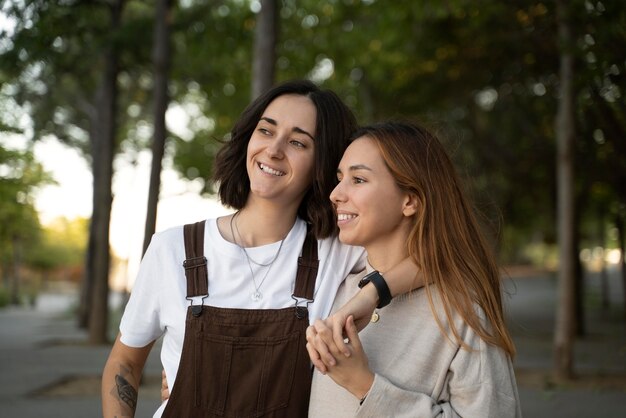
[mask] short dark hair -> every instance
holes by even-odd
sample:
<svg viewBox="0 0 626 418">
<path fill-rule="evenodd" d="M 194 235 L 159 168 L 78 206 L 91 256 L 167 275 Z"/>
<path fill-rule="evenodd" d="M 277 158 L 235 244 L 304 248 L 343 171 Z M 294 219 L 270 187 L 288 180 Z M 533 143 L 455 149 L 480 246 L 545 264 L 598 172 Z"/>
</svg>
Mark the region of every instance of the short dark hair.
<svg viewBox="0 0 626 418">
<path fill-rule="evenodd" d="M 279 96 L 292 94 L 308 97 L 313 103 L 317 111 L 315 135 L 314 178 L 298 209 L 298 216 L 310 223 L 317 238 L 324 238 L 337 234 L 336 217 L 329 196 L 336 183 L 336 170 L 340 160 L 348 144 L 348 140 L 357 127 L 356 119 L 353 113 L 333 91 L 320 89 L 317 85 L 307 80 L 294 80 L 276 86 L 255 99 L 243 112 L 231 131 L 231 138 L 217 153 L 214 168 L 214 180 L 219 183 L 218 195 L 223 204 L 236 209 L 244 208 L 250 191 L 250 181 L 247 173 L 246 164 L 247 147 L 252 134 L 267 106 Z"/>
</svg>

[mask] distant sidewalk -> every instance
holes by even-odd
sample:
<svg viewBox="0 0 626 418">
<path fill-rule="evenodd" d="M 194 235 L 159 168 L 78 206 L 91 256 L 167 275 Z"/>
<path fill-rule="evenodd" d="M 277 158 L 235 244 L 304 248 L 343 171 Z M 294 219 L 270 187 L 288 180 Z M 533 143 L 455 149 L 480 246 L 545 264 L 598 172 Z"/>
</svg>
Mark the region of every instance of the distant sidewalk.
<svg viewBox="0 0 626 418">
<path fill-rule="evenodd" d="M 587 276 L 585 286 L 589 301 L 586 310 L 586 322 L 587 336 L 575 342 L 575 369 L 580 378 L 567 382 L 555 382 L 550 376 L 552 365 L 552 342 L 556 297 L 556 281 L 553 275 L 535 272 L 531 275 L 515 274 L 504 282 L 509 296 L 505 296 L 505 307 L 518 353 L 515 363 L 523 414 L 527 418 L 544 418 L 623 417 L 626 410 L 626 329 L 624 325 L 621 283 L 616 272 L 610 273 L 611 310 L 602 312 L 597 301 L 599 278 L 591 274 Z M 99 386 L 99 378 L 110 349 L 108 346 L 88 346 L 86 332 L 76 329 L 74 318 L 67 313 L 77 302 L 77 291 L 70 288 L 55 288 L 40 296 L 34 308 L 10 308 L 0 310 L 0 376 L 0 418 L 6 417 L 35 418 L 46 417 L 80 418 L 101 416 Z M 159 403 L 159 389 L 160 375 L 159 348 L 155 346 L 148 361 L 144 383 L 140 391 L 137 417 L 150 417 Z"/>
<path fill-rule="evenodd" d="M 43 417 L 83 418 L 101 416 L 100 385 L 101 372 L 111 347 L 86 345 L 87 337 L 86 332 L 77 328 L 73 317 L 67 314 L 77 301 L 77 293 L 69 288 L 54 287 L 53 291 L 41 294 L 34 308 L 14 307 L 0 309 L 0 396 L 0 417 L 38 418 Z M 137 417 L 150 417 L 159 404 L 160 377 L 159 350 L 155 349 L 151 354 L 147 364 L 145 384 L 140 390 L 140 398 L 137 409 Z"/>
<path fill-rule="evenodd" d="M 604 312 L 600 305 L 600 279 L 598 273 L 587 273 L 585 277 L 585 337 L 576 339 L 574 346 L 574 370 L 576 378 L 566 381 L 558 381 L 553 378 L 553 338 L 557 298 L 557 282 L 555 274 L 546 272 L 534 272 L 530 275 L 510 272 L 510 278 L 505 280 L 505 286 L 509 295 L 504 298 L 509 325 L 518 353 L 514 363 L 524 416 L 533 418 L 564 417 L 572 418 L 595 417 L 623 417 L 626 409 L 626 323 L 624 319 L 624 307 L 622 287 L 618 270 L 609 270 L 610 308 Z"/>
</svg>

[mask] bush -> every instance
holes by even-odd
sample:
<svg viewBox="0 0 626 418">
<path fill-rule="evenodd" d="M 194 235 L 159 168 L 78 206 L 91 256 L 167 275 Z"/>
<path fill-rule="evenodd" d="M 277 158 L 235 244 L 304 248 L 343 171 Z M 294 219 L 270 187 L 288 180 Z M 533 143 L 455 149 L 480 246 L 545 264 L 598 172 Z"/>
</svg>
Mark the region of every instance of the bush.
<svg viewBox="0 0 626 418">
<path fill-rule="evenodd" d="M 0 308 L 2 308 L 8 305 L 10 301 L 10 296 L 8 291 L 4 287 L 0 287 Z"/>
</svg>

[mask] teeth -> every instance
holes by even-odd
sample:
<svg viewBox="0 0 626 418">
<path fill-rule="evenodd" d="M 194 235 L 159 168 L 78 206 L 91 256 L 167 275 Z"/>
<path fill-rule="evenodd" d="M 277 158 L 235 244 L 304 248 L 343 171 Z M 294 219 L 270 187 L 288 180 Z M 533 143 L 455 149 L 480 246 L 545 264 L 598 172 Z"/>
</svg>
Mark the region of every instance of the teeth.
<svg viewBox="0 0 626 418">
<path fill-rule="evenodd" d="M 276 170 L 273 169 L 265 165 L 260 163 L 259 165 L 260 169 L 266 173 L 276 176 L 282 176 L 286 174 L 286 173 Z"/>
<path fill-rule="evenodd" d="M 338 214 L 338 220 L 341 221 L 348 220 L 356 217 L 358 215 L 346 214 Z"/>
</svg>

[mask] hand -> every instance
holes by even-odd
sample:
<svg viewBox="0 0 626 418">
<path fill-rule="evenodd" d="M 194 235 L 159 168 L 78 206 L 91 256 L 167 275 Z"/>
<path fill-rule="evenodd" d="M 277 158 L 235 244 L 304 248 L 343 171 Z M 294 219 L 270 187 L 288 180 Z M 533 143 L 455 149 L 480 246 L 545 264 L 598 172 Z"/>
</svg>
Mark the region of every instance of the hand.
<svg viewBox="0 0 626 418">
<path fill-rule="evenodd" d="M 335 345 L 345 356 L 350 356 L 350 352 L 344 342 L 344 331 L 348 317 L 353 316 L 355 325 L 358 331 L 362 330 L 370 322 L 372 314 L 378 303 L 378 294 L 374 285 L 370 283 L 365 286 L 353 297 L 334 313 L 325 320 L 325 325 L 331 328 Z"/>
<path fill-rule="evenodd" d="M 168 384 L 167 382 L 165 370 L 162 370 L 162 376 L 161 397 L 161 401 L 162 403 L 166 401 L 169 397 L 170 396 Z"/>
<path fill-rule="evenodd" d="M 322 374 L 326 374 L 327 370 L 327 365 L 331 366 L 336 364 L 335 358 L 333 356 L 330 352 L 328 345 L 333 345 L 335 352 L 337 349 L 333 339 L 332 328 L 323 320 L 317 319 L 312 326 L 307 327 L 306 334 L 307 342 L 306 347 L 312 363 Z"/>
<path fill-rule="evenodd" d="M 349 316 L 346 322 L 347 343 L 345 345 L 350 352 L 350 356 L 344 356 L 335 343 L 330 328 L 325 326 L 324 321 L 316 321 L 310 334 L 313 337 L 309 339 L 309 330 L 307 335 L 309 354 L 312 348 L 321 354 L 317 360 L 325 365 L 325 371 L 321 372 L 332 378 L 335 382 L 349 391 L 357 398 L 362 399 L 368 392 L 374 380 L 374 374 L 369 368 L 367 357 L 362 347 L 353 317 Z"/>
</svg>

